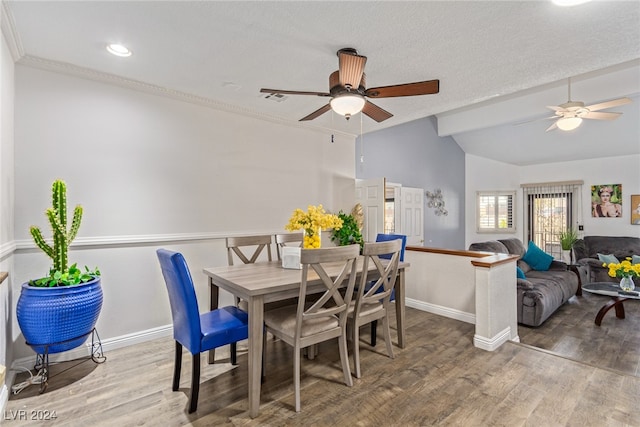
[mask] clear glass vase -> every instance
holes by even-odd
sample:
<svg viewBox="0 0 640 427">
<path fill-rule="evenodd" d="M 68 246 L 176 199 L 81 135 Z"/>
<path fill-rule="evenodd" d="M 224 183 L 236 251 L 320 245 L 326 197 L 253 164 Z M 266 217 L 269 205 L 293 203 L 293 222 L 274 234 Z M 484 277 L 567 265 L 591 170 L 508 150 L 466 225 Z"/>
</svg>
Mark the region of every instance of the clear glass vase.
<svg viewBox="0 0 640 427">
<path fill-rule="evenodd" d="M 303 240 L 303 249 L 312 249 L 321 248 L 321 227 L 316 228 L 306 228 L 302 230 L 304 235 Z"/>
<path fill-rule="evenodd" d="M 635 289 L 635 285 L 631 277 L 622 277 L 620 283 L 620 288 L 624 291 L 631 291 Z"/>
</svg>

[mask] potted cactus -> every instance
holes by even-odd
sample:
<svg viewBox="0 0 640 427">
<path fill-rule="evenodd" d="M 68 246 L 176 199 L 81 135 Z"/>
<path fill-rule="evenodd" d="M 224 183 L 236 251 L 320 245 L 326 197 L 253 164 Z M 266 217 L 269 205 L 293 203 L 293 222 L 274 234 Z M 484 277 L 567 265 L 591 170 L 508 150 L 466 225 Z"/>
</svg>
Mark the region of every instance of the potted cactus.
<svg viewBox="0 0 640 427">
<path fill-rule="evenodd" d="M 53 234 L 51 245 L 46 241 L 38 227 L 32 226 L 30 231 L 35 243 L 54 262 L 47 276 L 23 284 L 17 306 L 17 320 L 27 343 L 38 355 L 54 353 L 70 350 L 83 344 L 93 330 L 101 309 L 103 298 L 99 270 L 79 269 L 75 264 L 69 265 L 68 250 L 78 231 L 81 222 L 83 210 L 80 205 L 75 207 L 71 224 L 68 228 L 67 216 L 66 185 L 63 180 L 55 180 L 52 189 L 52 206 L 46 210 L 46 215 L 49 220 Z"/>
</svg>

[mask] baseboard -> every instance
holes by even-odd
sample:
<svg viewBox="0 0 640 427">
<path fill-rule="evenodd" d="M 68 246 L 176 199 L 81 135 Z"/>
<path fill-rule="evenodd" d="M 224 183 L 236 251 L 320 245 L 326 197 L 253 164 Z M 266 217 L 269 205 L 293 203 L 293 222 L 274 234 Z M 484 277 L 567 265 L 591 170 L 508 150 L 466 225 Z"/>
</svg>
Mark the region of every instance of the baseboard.
<svg viewBox="0 0 640 427">
<path fill-rule="evenodd" d="M 108 351 L 146 342 L 152 340 L 172 336 L 172 325 L 166 325 L 160 327 L 112 338 L 101 340 L 102 348 L 104 353 L 108 361 Z M 69 361 L 92 355 L 91 354 L 91 337 L 89 337 L 88 342 L 83 345 L 71 350 L 65 352 L 53 354 L 49 356 L 49 363 Z M 24 371 L 24 368 L 31 369 L 35 362 L 35 355 L 14 360 L 9 371 L 7 373 L 7 379 L 6 384 L 12 385 L 18 372 Z"/>
<path fill-rule="evenodd" d="M 475 324 L 475 314 L 468 313 L 442 306 L 436 305 L 413 299 L 407 298 L 406 297 L 405 302 L 406 307 L 414 308 L 423 311 L 431 313 L 472 324 Z"/>
<path fill-rule="evenodd" d="M 0 419 L 0 424 L 2 423 L 2 419 L 6 418 L 4 416 L 9 395 L 8 393 L 8 389 L 6 385 L 7 384 L 3 384 L 1 389 L 0 392 L 0 410 L 3 415 Z"/>
<path fill-rule="evenodd" d="M 509 326 L 491 338 L 483 337 L 476 334 L 474 336 L 473 342 L 475 347 L 485 350 L 489 351 L 493 351 L 495 350 L 507 341 L 509 341 L 511 334 L 511 330 Z M 519 341 L 519 338 L 516 339 Z"/>
</svg>

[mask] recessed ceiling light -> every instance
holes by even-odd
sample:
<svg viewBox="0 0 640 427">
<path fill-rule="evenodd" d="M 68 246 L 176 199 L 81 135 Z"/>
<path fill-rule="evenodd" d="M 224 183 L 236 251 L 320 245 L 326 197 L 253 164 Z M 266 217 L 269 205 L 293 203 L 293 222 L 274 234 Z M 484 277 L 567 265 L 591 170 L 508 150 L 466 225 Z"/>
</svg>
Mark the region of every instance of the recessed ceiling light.
<svg viewBox="0 0 640 427">
<path fill-rule="evenodd" d="M 114 55 L 122 57 L 128 57 L 132 55 L 132 52 L 126 47 L 122 45 L 118 44 L 110 44 L 106 46 L 107 51 Z"/>
<path fill-rule="evenodd" d="M 552 0 L 553 3 L 559 6 L 574 6 L 589 2 L 591 0 Z"/>
</svg>

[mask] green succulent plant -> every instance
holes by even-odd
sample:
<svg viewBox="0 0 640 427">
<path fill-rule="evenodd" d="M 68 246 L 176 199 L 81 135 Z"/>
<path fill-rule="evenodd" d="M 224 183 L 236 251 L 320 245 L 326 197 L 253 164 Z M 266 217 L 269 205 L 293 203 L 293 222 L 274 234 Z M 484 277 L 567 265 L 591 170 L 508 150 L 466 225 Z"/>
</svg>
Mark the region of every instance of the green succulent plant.
<svg viewBox="0 0 640 427">
<path fill-rule="evenodd" d="M 559 237 L 562 250 L 570 250 L 578 239 L 578 233 L 574 228 L 570 227 L 565 230 L 559 233 L 558 237 Z"/>
<path fill-rule="evenodd" d="M 336 229 L 334 228 L 330 239 L 339 246 L 342 246 L 354 244 L 359 244 L 362 250 L 364 243 L 363 237 L 359 228 L 356 220 L 353 215 L 344 213 L 343 211 L 339 211 L 338 216 L 343 222 L 342 228 Z"/>
<path fill-rule="evenodd" d="M 51 245 L 45 240 L 40 229 L 36 226 L 30 226 L 30 232 L 36 245 L 48 256 L 54 261 L 48 277 L 30 281 L 30 285 L 44 287 L 67 286 L 89 281 L 95 276 L 99 276 L 100 272 L 97 268 L 90 270 L 85 265 L 85 272 L 81 271 L 75 264 L 68 266 L 68 250 L 69 246 L 76 236 L 82 219 L 83 209 L 79 204 L 75 207 L 70 228 L 67 230 L 67 214 L 66 183 L 61 180 L 55 180 L 52 187 L 52 206 L 45 211 L 53 232 L 53 244 Z"/>
</svg>

